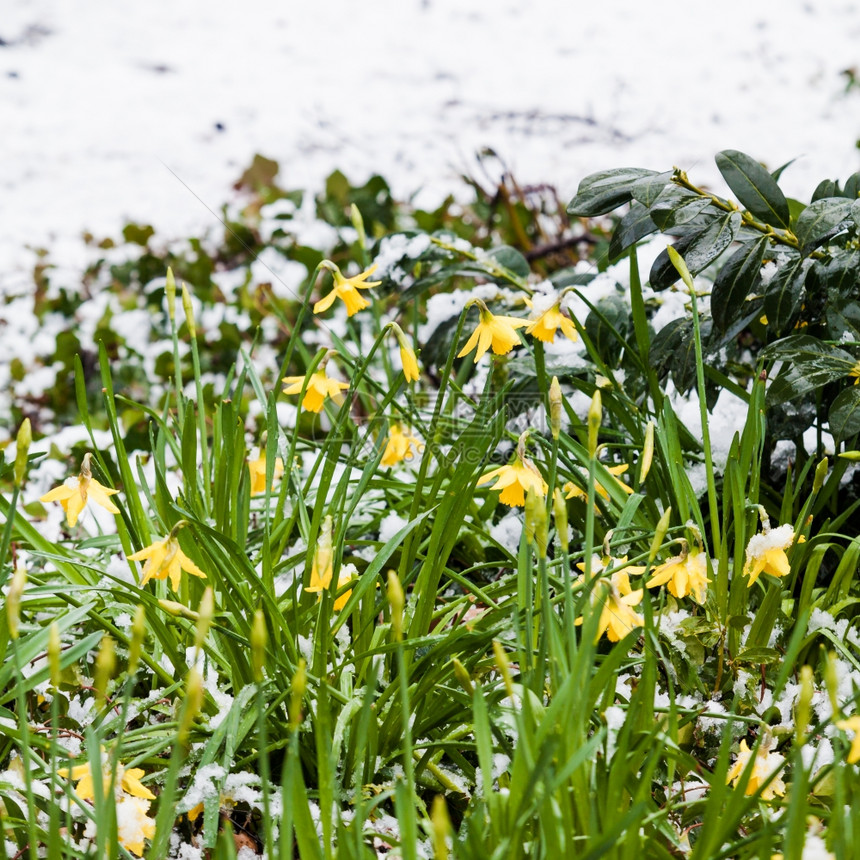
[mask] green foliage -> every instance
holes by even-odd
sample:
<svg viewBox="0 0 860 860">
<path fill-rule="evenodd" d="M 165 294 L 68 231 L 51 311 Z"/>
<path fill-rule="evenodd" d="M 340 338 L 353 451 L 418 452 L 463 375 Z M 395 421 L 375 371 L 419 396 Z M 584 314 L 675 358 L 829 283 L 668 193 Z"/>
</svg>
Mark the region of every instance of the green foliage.
<svg viewBox="0 0 860 860">
<path fill-rule="evenodd" d="M 808 399 L 823 405 L 836 442 L 853 445 L 860 428 L 855 369 L 855 185 L 829 186 L 803 210 L 779 191 L 778 179 L 744 154 L 727 150 L 717 162 L 739 205 L 694 188 L 681 172 L 605 171 L 584 180 L 571 210 L 589 218 L 629 204 L 610 238 L 599 225 L 574 229 L 548 189 L 523 189 L 509 176 L 489 191 L 473 179 L 474 202 L 426 211 L 396 201 L 378 175 L 357 187 L 335 172 L 317 199 L 278 187 L 278 163 L 258 157 L 237 184 L 246 196 L 242 210 L 225 210 L 225 235 L 159 247 L 153 228 L 129 224 L 122 245 L 96 242 L 82 292 L 58 284 L 42 259 L 31 309 L 49 333 L 54 316 L 83 321 L 72 336 L 56 336 L 57 381 L 40 392 L 13 389 L 14 422 L 41 402 L 30 455 L 0 451 L 0 578 L 9 594 L 0 626 L 0 821 L 7 855 L 65 857 L 178 856 L 180 845 L 212 857 L 238 857 L 242 846 L 280 858 L 460 857 L 791 857 L 818 839 L 839 858 L 856 853 L 860 782 L 850 749 L 859 678 L 856 496 L 846 480 L 850 461 L 799 456 L 783 471 L 770 469 L 779 435 L 797 438 Z M 69 474 L 90 495 L 75 526 L 47 491 Z M 635 245 L 657 231 L 678 237 L 642 281 Z M 349 317 L 342 300 L 376 259 L 382 284 L 359 294 L 369 303 Z M 740 399 L 746 415 L 729 433 L 707 410 L 728 393 Z M 657 313 L 679 279 L 689 310 L 655 331 Z M 686 403 L 664 381 L 670 373 L 678 390 L 696 389 L 701 434 L 678 417 Z M 399 369 L 411 348 L 420 352 L 418 380 Z M 308 211 L 328 243 L 306 244 Z M 25 382 L 38 370 L 24 355 L 15 380 Z M 339 297 L 329 309 L 312 310 L 333 289 Z M 81 764 L 106 778 L 81 782 Z M 712 275 L 710 309 L 698 289 Z M 286 375 L 301 380 L 288 395 L 281 387 Z M 345 378 L 342 401 L 327 385 Z M 576 265 L 589 251 L 593 271 Z"/>
</svg>

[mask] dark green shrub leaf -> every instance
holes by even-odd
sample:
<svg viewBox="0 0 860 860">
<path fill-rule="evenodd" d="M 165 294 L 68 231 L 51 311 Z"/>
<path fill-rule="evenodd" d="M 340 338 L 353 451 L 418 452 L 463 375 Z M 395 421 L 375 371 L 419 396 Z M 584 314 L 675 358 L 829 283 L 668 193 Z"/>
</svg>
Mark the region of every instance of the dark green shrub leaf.
<svg viewBox="0 0 860 860">
<path fill-rule="evenodd" d="M 630 311 L 628 303 L 619 296 L 608 296 L 598 302 L 586 318 L 584 326 L 588 335 L 598 352 L 606 363 L 610 365 L 616 361 L 624 344 L 623 340 L 619 341 L 616 331 L 623 339 L 627 334 Z"/>
<path fill-rule="evenodd" d="M 764 312 L 767 318 L 769 330 L 778 337 L 790 331 L 794 319 L 799 311 L 806 273 L 803 259 L 796 258 L 781 266 L 768 285 L 764 301 Z"/>
<path fill-rule="evenodd" d="M 810 335 L 797 335 L 782 339 L 763 350 L 761 354 L 763 358 L 781 360 L 792 364 L 783 368 L 768 389 L 767 398 L 769 405 L 791 400 L 813 391 L 829 383 L 848 376 L 857 361 L 846 351 L 828 345 Z"/>
<path fill-rule="evenodd" d="M 527 278 L 530 272 L 530 268 L 527 260 L 519 251 L 512 247 L 503 245 L 492 249 L 487 252 L 487 256 L 516 276 L 522 278 Z"/>
<path fill-rule="evenodd" d="M 666 231 L 675 226 L 687 223 L 711 204 L 711 200 L 687 189 L 669 185 L 663 191 L 651 206 L 650 211 L 651 217 L 654 222 L 661 230 Z"/>
<path fill-rule="evenodd" d="M 687 266 L 691 274 L 695 275 L 702 271 L 722 253 L 733 240 L 741 224 L 742 219 L 740 213 L 734 212 L 713 221 L 706 229 L 695 235 L 683 254 Z"/>
<path fill-rule="evenodd" d="M 634 201 L 614 232 L 610 242 L 608 252 L 609 260 L 613 262 L 619 258 L 629 247 L 644 237 L 657 231 L 658 227 L 651 218 L 648 209 L 638 201 Z"/>
<path fill-rule="evenodd" d="M 739 247 L 726 262 L 715 280 L 711 296 L 711 313 L 717 330 L 724 333 L 731 323 L 744 313 L 746 296 L 757 289 L 761 279 L 761 268 L 764 252 L 768 245 L 768 238 L 762 237 Z"/>
<path fill-rule="evenodd" d="M 678 318 L 667 323 L 652 339 L 649 354 L 649 362 L 660 377 L 668 372 L 674 351 L 684 340 L 692 337 L 692 329 L 691 322 L 685 318 Z"/>
<path fill-rule="evenodd" d="M 832 402 L 828 416 L 830 431 L 836 441 L 841 442 L 860 433 L 860 387 L 853 385 L 841 392 Z"/>
<path fill-rule="evenodd" d="M 667 250 L 663 249 L 657 257 L 652 265 L 649 275 L 649 279 L 652 289 L 659 291 L 667 288 L 680 279 L 680 276 L 669 258 Z M 677 241 L 674 245 L 675 250 L 683 257 L 687 248 L 698 234 L 690 234 Z"/>
<path fill-rule="evenodd" d="M 831 180 L 822 180 L 813 192 L 811 202 L 815 202 L 822 199 L 830 197 L 835 197 L 840 195 L 840 190 L 838 182 Z"/>
<path fill-rule="evenodd" d="M 799 217 L 794 231 L 803 253 L 808 254 L 829 237 L 836 228 L 851 215 L 852 202 L 840 197 L 827 197 L 816 201 L 810 204 Z"/>
<path fill-rule="evenodd" d="M 851 209 L 851 216 L 856 226 L 860 228 L 860 199 L 853 201 Z"/>
<path fill-rule="evenodd" d="M 566 210 L 570 215 L 590 217 L 604 214 L 629 201 L 632 197 L 632 184 L 643 177 L 655 175 L 655 171 L 638 168 L 622 168 L 594 173 L 582 180 L 575 196 Z"/>
<path fill-rule="evenodd" d="M 857 200 L 860 193 L 860 172 L 855 172 L 846 182 L 842 194 L 847 198 L 853 201 Z"/>
<path fill-rule="evenodd" d="M 632 198 L 649 208 L 655 202 L 666 187 L 670 185 L 673 171 L 667 171 L 665 172 L 644 177 L 634 182 L 631 188 Z"/>
<path fill-rule="evenodd" d="M 736 150 L 726 150 L 717 154 L 716 161 L 718 168 L 729 186 L 743 205 L 754 216 L 765 223 L 788 229 L 790 220 L 788 204 L 776 181 L 764 167 L 749 156 Z"/>
<path fill-rule="evenodd" d="M 775 649 L 764 647 L 751 647 L 743 650 L 737 655 L 736 660 L 739 663 L 753 664 L 757 665 L 775 663 L 779 661 L 782 655 Z"/>
</svg>

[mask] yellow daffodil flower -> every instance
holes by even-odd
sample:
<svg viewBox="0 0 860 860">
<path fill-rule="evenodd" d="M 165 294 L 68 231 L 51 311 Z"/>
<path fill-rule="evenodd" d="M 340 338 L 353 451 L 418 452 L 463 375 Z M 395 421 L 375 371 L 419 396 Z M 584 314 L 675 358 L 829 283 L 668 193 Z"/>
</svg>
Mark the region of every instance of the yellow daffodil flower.
<svg viewBox="0 0 860 860">
<path fill-rule="evenodd" d="M 337 266 L 329 261 L 325 261 L 323 265 L 332 272 L 334 283 L 333 289 L 325 296 L 316 302 L 313 309 L 314 313 L 319 313 L 330 308 L 336 298 L 342 299 L 346 306 L 349 317 L 369 306 L 369 302 L 357 291 L 361 289 L 367 289 L 379 285 L 382 281 L 370 282 L 366 280 L 377 268 L 376 264 L 360 274 L 349 278 L 345 277 Z"/>
<path fill-rule="evenodd" d="M 264 450 L 257 459 L 247 461 L 251 479 L 251 495 L 258 495 L 266 492 L 266 455 Z M 274 469 L 272 489 L 274 489 L 274 482 L 284 473 L 284 466 L 282 458 L 277 456 Z"/>
<path fill-rule="evenodd" d="M 707 585 L 710 581 L 707 577 L 707 559 L 705 553 L 693 551 L 670 559 L 655 569 L 650 580 L 646 583 L 646 587 L 652 587 L 666 584 L 670 593 L 679 599 L 689 595 L 700 605 L 704 603 L 707 592 Z"/>
<path fill-rule="evenodd" d="M 195 565 L 181 550 L 176 535 L 178 529 L 184 525 L 185 521 L 180 521 L 164 541 L 157 541 L 141 550 L 127 557 L 129 560 L 140 561 L 146 560 L 141 581 L 141 587 L 152 579 L 164 580 L 169 577 L 174 592 L 179 590 L 182 570 L 197 577 L 206 578 L 206 574 Z"/>
<path fill-rule="evenodd" d="M 785 551 L 796 541 L 793 528 L 789 523 L 774 529 L 767 529 L 751 538 L 746 549 L 746 562 L 744 567 L 743 574 L 749 577 L 748 587 L 752 586 L 756 581 L 761 573 L 766 573 L 778 578 L 782 578 L 790 573 L 790 564 Z"/>
<path fill-rule="evenodd" d="M 629 466 L 625 464 L 615 466 L 607 467 L 607 471 L 614 476 L 619 487 L 628 495 L 633 493 L 633 489 L 624 482 L 618 476 L 624 473 L 628 470 Z M 567 499 L 580 499 L 587 502 L 587 492 L 572 482 L 568 482 L 563 486 L 563 490 Z M 599 481 L 595 481 L 595 493 L 608 502 L 609 494 L 607 490 Z M 599 513 L 599 508 L 594 507 Z"/>
<path fill-rule="evenodd" d="M 783 763 L 783 756 L 777 753 L 771 753 L 766 743 L 762 743 L 758 750 L 751 775 L 745 789 L 745 795 L 755 794 L 773 771 Z M 727 774 L 727 781 L 736 786 L 747 766 L 752 754 L 747 745 L 746 740 L 741 740 L 740 747 L 737 760 Z M 761 793 L 761 798 L 765 800 L 771 800 L 777 795 L 783 796 L 786 788 L 785 783 L 777 775 Z"/>
<path fill-rule="evenodd" d="M 318 601 L 322 599 L 321 593 L 329 588 L 333 575 L 333 557 L 332 520 L 331 516 L 326 516 L 322 524 L 313 558 L 310 583 L 304 590 L 310 593 L 319 593 Z M 337 586 L 338 590 L 353 579 L 352 571 L 355 569 L 350 565 L 346 565 L 339 575 Z M 336 599 L 333 606 L 333 611 L 338 611 L 345 606 L 352 592 L 348 590 Z"/>
<path fill-rule="evenodd" d="M 843 731 L 850 731 L 854 732 L 851 748 L 847 757 L 847 762 L 852 765 L 860 760 L 860 715 L 856 714 L 846 719 L 835 722 L 836 726 Z"/>
<path fill-rule="evenodd" d="M 457 357 L 463 357 L 477 347 L 474 359 L 475 364 L 491 347 L 495 354 L 506 354 L 521 342 L 516 329 L 527 325 L 529 321 L 513 317 L 493 315 L 481 300 L 474 300 L 480 310 L 480 321 L 464 347 L 459 353 Z"/>
<path fill-rule="evenodd" d="M 591 577 L 598 576 L 604 571 L 612 567 L 617 568 L 608 576 L 602 576 L 595 584 L 590 595 L 590 604 L 601 609 L 596 638 L 600 638 L 605 632 L 610 641 L 616 642 L 623 638 L 633 629 L 644 625 L 644 618 L 636 613 L 632 608 L 640 603 L 644 594 L 644 589 L 632 590 L 629 580 L 629 573 L 638 574 L 644 571 L 643 567 L 626 565 L 626 557 L 616 559 L 606 556 L 602 558 L 593 556 Z M 574 621 L 578 627 L 583 621 L 582 616 Z M 577 566 L 584 571 L 586 565 L 580 562 Z M 584 582 L 584 577 L 579 577 L 578 583 Z"/>
<path fill-rule="evenodd" d="M 400 354 L 404 375 L 407 382 L 418 381 L 420 374 L 416 353 L 408 345 L 400 344 Z"/>
<path fill-rule="evenodd" d="M 538 496 L 545 497 L 548 491 L 548 486 L 533 463 L 527 458 L 518 456 L 513 463 L 499 467 L 488 472 L 481 476 L 477 483 L 479 485 L 496 478 L 496 483 L 491 489 L 500 491 L 500 501 L 510 506 L 525 506 L 525 493 L 531 487 Z"/>
<path fill-rule="evenodd" d="M 41 502 L 48 502 L 59 501 L 67 515 L 67 525 L 74 528 L 80 515 L 90 499 L 113 514 L 120 514 L 119 510 L 109 497 L 120 491 L 105 487 L 92 477 L 90 465 L 92 455 L 88 452 L 83 459 L 79 476 L 67 479 L 64 484 L 54 488 L 39 498 Z"/>
<path fill-rule="evenodd" d="M 394 424 L 390 427 L 387 443 L 381 461 L 381 465 L 386 467 L 393 466 L 407 458 L 411 460 L 413 445 L 416 452 L 422 450 L 423 446 L 420 440 L 404 431 L 401 425 Z"/>
<path fill-rule="evenodd" d="M 118 764 L 116 783 L 120 790 L 133 796 L 150 800 L 155 799 L 155 795 L 139 781 L 145 774 L 144 769 L 136 768 L 126 769 Z M 93 778 L 89 762 L 69 769 L 58 770 L 58 775 L 75 783 L 75 793 L 83 800 L 92 800 L 94 796 Z M 110 781 L 110 765 L 106 762 L 103 773 L 103 792 L 108 789 Z"/>
<path fill-rule="evenodd" d="M 574 342 L 578 340 L 578 333 L 572 320 L 561 311 L 559 300 L 531 321 L 526 328 L 525 332 L 544 342 L 554 343 L 556 332 L 560 327 L 562 332 L 570 341 Z M 530 308 L 534 306 L 530 299 L 526 299 L 526 303 Z"/>
<path fill-rule="evenodd" d="M 324 369 L 319 369 L 310 376 L 302 403 L 304 409 L 317 413 L 321 412 L 326 397 L 330 397 L 338 406 L 344 402 L 342 391 L 349 388 L 349 383 L 341 382 L 328 376 Z M 301 393 L 306 377 L 296 376 L 283 378 L 284 388 L 284 394 L 290 395 Z"/>
</svg>

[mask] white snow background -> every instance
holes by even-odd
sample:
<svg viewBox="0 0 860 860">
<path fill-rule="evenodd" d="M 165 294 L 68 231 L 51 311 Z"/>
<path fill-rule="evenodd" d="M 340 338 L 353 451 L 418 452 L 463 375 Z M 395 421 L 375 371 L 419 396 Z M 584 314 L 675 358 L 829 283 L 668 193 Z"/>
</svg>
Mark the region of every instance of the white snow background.
<svg viewBox="0 0 860 860">
<path fill-rule="evenodd" d="M 687 168 L 693 179 L 722 187 L 712 156 L 722 148 L 742 149 L 773 168 L 797 158 L 782 180 L 788 194 L 807 201 L 820 178 L 843 178 L 860 168 L 860 89 L 846 93 L 844 70 L 860 64 L 860 4 L 848 2 L 676 2 L 664 0 L 575 3 L 568 0 L 428 0 L 185 2 L 174 0 L 2 0 L 0 17 L 0 293 L 13 281 L 20 285 L 35 258 L 27 246 L 48 246 L 53 262 L 73 267 L 81 257 L 80 233 L 116 236 L 127 219 L 154 225 L 161 239 L 198 233 L 214 224 L 213 210 L 232 197 L 231 185 L 257 152 L 280 161 L 283 186 L 314 189 L 337 167 L 357 184 L 379 171 L 402 198 L 420 190 L 432 199 L 459 188 L 458 174 L 479 171 L 474 152 L 492 146 L 522 183 L 550 182 L 567 201 L 585 174 L 610 167 Z"/>
</svg>

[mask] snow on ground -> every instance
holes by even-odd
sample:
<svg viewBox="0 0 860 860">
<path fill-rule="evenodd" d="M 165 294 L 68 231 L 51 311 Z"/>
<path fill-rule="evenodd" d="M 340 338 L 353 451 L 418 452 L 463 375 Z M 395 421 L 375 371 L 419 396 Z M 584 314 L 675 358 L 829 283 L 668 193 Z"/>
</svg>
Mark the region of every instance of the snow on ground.
<svg viewBox="0 0 860 860">
<path fill-rule="evenodd" d="M 71 266 L 83 258 L 78 238 L 84 229 L 116 236 L 125 218 L 154 224 L 163 237 L 205 230 L 255 151 L 278 160 L 287 186 L 315 188 L 336 167 L 358 182 L 379 171 L 401 196 L 421 190 L 432 199 L 456 187 L 459 172 L 481 173 L 473 154 L 483 147 L 493 147 L 522 182 L 552 182 L 567 200 L 587 173 L 614 166 L 685 167 L 698 179 L 719 183 L 712 156 L 720 148 L 741 148 L 773 167 L 798 157 L 783 181 L 787 192 L 804 200 L 823 177 L 844 178 L 859 168 L 860 90 L 845 93 L 845 70 L 860 65 L 860 6 L 845 0 L 819 4 L 797 0 L 700 4 L 655 0 L 573 4 L 567 0 L 535 0 L 529 4 L 483 0 L 330 0 L 318 3 L 244 2 L 175 3 L 170 0 L 5 0 L 0 15 L 0 289 L 21 279 L 34 260 L 26 246 L 50 245 L 53 259 Z"/>
</svg>

